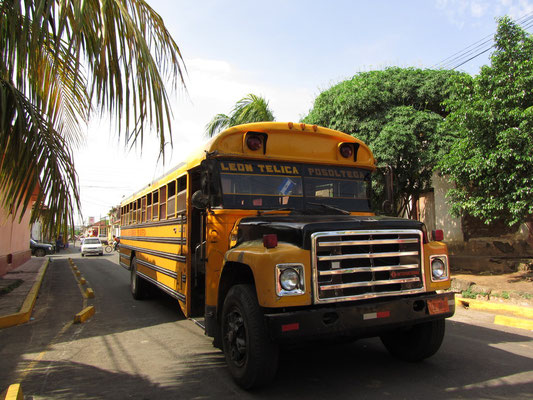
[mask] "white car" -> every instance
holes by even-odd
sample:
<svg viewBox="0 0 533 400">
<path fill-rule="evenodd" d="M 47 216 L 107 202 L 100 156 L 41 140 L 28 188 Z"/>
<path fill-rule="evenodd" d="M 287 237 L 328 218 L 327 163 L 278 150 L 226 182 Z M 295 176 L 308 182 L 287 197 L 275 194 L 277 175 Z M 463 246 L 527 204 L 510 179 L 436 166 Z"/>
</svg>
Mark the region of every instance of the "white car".
<svg viewBox="0 0 533 400">
<path fill-rule="evenodd" d="M 83 256 L 92 254 L 95 255 L 103 255 L 103 247 L 101 242 L 99 238 L 94 237 L 85 238 L 81 246 L 81 255 Z"/>
</svg>

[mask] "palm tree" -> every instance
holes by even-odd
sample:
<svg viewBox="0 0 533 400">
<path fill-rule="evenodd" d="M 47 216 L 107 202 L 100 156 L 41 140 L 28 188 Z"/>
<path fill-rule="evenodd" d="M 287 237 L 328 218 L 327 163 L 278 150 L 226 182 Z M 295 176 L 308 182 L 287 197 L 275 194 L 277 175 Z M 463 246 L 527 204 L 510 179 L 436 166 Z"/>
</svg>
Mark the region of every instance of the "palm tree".
<svg viewBox="0 0 533 400">
<path fill-rule="evenodd" d="M 272 112 L 268 106 L 268 102 L 263 97 L 252 94 L 249 94 L 238 101 L 229 115 L 223 114 L 217 114 L 206 126 L 206 133 L 210 138 L 222 130 L 233 126 L 247 123 L 267 121 L 274 121 L 275 119 Z"/>
<path fill-rule="evenodd" d="M 170 133 L 171 111 L 164 81 L 170 76 L 173 89 L 183 85 L 184 64 L 179 48 L 168 32 L 160 16 L 142 0 L 2 0 L 0 7 L 0 206 L 10 212 L 23 214 L 30 203 L 31 196 L 38 191 L 37 203 L 32 212 L 32 222 L 42 216 L 48 230 L 73 224 L 73 209 L 80 206 L 77 177 L 71 148 L 80 144 L 83 138 L 82 132 L 92 114 L 109 114 L 116 119 L 118 134 L 124 136 L 127 146 L 139 141 L 142 146 L 145 129 L 154 127 L 157 132 L 162 154 L 166 138 Z"/>
</svg>

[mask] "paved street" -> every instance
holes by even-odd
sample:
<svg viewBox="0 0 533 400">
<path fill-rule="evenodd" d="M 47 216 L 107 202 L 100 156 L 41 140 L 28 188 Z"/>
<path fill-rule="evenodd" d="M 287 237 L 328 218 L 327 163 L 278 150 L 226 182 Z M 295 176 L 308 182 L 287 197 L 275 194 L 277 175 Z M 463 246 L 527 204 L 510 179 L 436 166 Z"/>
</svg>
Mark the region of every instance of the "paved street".
<svg viewBox="0 0 533 400">
<path fill-rule="evenodd" d="M 174 300 L 163 295 L 149 301 L 134 301 L 129 292 L 129 272 L 118 265 L 117 254 L 82 258 L 76 252 L 54 257 L 46 274 L 31 322 L 20 326 L 0 330 L 0 392 L 12 383 L 21 382 L 25 395 L 38 399 L 229 399 L 238 398 L 345 399 L 361 398 L 370 399 L 453 399 L 457 398 L 530 399 L 533 394 L 533 332 L 495 326 L 487 314 L 459 309 L 457 315 L 448 322 L 445 342 L 437 355 L 423 363 L 409 364 L 391 358 L 378 339 L 367 339 L 344 345 L 327 345 L 288 350 L 283 353 L 277 379 L 269 388 L 247 394 L 234 384 L 226 370 L 222 353 L 211 346 L 211 341 L 193 321 L 184 318 Z M 71 324 L 72 318 L 83 307 L 83 299 L 67 260 L 68 255 L 72 257 L 94 292 L 95 317 L 83 324 Z"/>
</svg>

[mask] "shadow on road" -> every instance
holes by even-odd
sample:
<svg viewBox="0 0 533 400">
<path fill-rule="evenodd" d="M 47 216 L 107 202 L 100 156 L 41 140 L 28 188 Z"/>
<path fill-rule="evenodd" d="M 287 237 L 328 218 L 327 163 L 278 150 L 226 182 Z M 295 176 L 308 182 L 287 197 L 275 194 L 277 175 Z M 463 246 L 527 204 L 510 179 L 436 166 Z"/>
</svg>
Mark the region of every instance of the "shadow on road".
<svg viewBox="0 0 533 400">
<path fill-rule="evenodd" d="M 222 353 L 210 346 L 211 339 L 204 336 L 201 330 L 183 317 L 176 300 L 164 295 L 145 301 L 134 301 L 129 294 L 127 272 L 104 256 L 97 263 L 75 260 L 95 287 L 97 313 L 89 323 L 72 327 L 50 346 L 51 334 L 73 309 L 58 292 L 76 298 L 78 290 L 66 260 L 56 259 L 43 284 L 39 320 L 24 327 L 15 327 L 11 336 L 0 330 L 0 371 L 9 371 L 0 381 L 1 391 L 15 378 L 12 368 L 23 369 L 28 357 L 36 360 L 23 383 L 24 392 L 45 398 L 86 399 L 189 399 L 278 398 L 301 399 L 406 398 L 448 399 L 452 398 L 531 399 L 533 384 L 531 335 L 523 335 L 451 321 L 447 321 L 447 333 L 441 350 L 433 357 L 421 363 L 405 363 L 391 357 L 376 337 L 345 344 L 316 344 L 282 349 L 278 374 L 274 383 L 264 389 L 245 393 L 233 383 L 225 366 Z M 64 349 L 76 350 L 85 357 L 82 362 L 62 359 Z M 154 357 L 154 348 L 162 355 Z M 36 355 L 47 350 L 41 359 Z M 67 314 L 58 316 L 58 309 Z M 24 345 L 30 337 L 30 345 Z"/>
</svg>

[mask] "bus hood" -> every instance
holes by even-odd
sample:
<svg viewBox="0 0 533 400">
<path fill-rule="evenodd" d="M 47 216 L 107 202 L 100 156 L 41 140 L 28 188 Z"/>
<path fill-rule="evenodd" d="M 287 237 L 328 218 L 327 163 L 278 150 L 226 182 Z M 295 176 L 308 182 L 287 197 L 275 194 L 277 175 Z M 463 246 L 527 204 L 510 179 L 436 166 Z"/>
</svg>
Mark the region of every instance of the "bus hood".
<svg viewBox="0 0 533 400">
<path fill-rule="evenodd" d="M 316 232 L 343 231 L 368 230 L 407 229 L 424 230 L 424 224 L 419 221 L 393 217 L 383 216 L 325 215 L 279 215 L 272 215 L 244 218 L 240 221 L 238 229 L 238 236 L 236 245 L 253 240 L 262 240 L 264 234 L 276 234 L 279 241 L 291 243 L 305 249 L 311 249 L 311 235 Z"/>
</svg>

